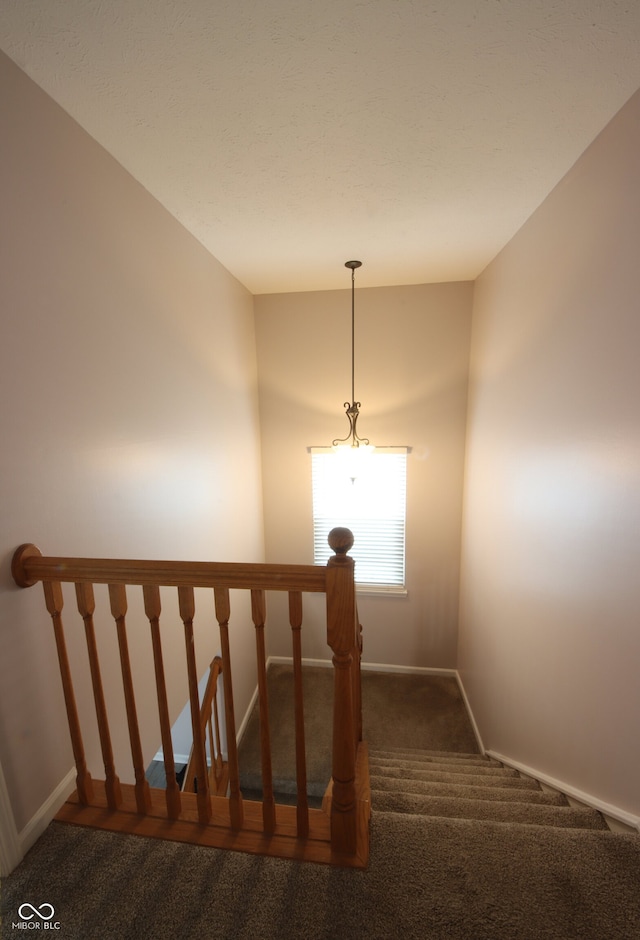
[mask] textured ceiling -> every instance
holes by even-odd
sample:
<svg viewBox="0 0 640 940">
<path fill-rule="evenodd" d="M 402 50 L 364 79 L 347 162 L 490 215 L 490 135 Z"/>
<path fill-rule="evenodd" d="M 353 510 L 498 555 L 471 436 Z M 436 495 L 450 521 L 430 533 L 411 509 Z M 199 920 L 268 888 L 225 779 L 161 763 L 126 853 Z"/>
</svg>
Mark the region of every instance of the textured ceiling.
<svg viewBox="0 0 640 940">
<path fill-rule="evenodd" d="M 363 259 L 358 286 L 473 279 L 498 252 L 640 84 L 640 2 L 628 0 L 242 0 L 0 0 L 0 47 L 122 164 L 253 293 L 347 287 L 350 275 L 342 265 L 351 256 Z"/>
</svg>

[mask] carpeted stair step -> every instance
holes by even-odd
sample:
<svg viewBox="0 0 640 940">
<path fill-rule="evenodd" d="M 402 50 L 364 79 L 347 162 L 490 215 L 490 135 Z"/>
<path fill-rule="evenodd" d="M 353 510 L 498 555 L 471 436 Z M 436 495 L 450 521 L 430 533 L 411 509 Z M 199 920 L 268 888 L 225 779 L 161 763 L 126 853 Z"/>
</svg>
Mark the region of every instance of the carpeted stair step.
<svg viewBox="0 0 640 940">
<path fill-rule="evenodd" d="M 371 768 L 379 769 L 383 772 L 395 773 L 399 775 L 410 773 L 430 772 L 435 771 L 451 773 L 495 776 L 504 777 L 520 777 L 519 773 L 514 769 L 505 767 L 497 763 L 492 764 L 481 760 L 474 763 L 458 761 L 449 761 L 443 758 L 428 760 L 401 760 L 393 758 L 370 756 L 369 764 Z"/>
<path fill-rule="evenodd" d="M 447 765 L 453 768 L 474 767 L 505 769 L 503 765 L 497 761 L 479 756 L 474 758 L 458 758 L 434 755 L 415 757 L 401 751 L 396 755 L 391 755 L 387 753 L 379 753 L 371 755 L 369 759 L 391 767 L 398 766 L 423 767 L 428 768 L 433 765 Z"/>
<path fill-rule="evenodd" d="M 508 787 L 538 790 L 538 784 L 532 779 L 520 777 L 516 772 L 504 774 L 495 774 L 464 772 L 455 771 L 449 768 L 432 765 L 433 769 L 411 769 L 403 768 L 399 770 L 377 765 L 370 761 L 370 773 L 374 775 L 385 776 L 402 780 L 419 780 L 439 782 L 448 782 L 454 784 L 464 783 L 470 785 Z"/>
<path fill-rule="evenodd" d="M 403 747 L 387 747 L 383 748 L 370 746 L 369 751 L 371 756 L 413 760 L 445 759 L 451 761 L 463 761 L 489 763 L 501 765 L 495 760 L 479 753 L 433 750 Z"/>
<path fill-rule="evenodd" d="M 485 767 L 501 767 L 504 765 L 492 757 L 487 757 L 482 754 L 462 754 L 455 751 L 426 751 L 419 748 L 409 748 L 405 747 L 391 748 L 369 748 L 369 756 L 383 760 L 408 761 L 416 763 L 423 763 L 472 764 Z"/>
<path fill-rule="evenodd" d="M 526 802 L 567 807 L 568 802 L 562 793 L 556 792 L 546 792 L 539 788 L 535 789 L 478 785 L 463 783 L 450 783 L 434 781 L 411 780 L 372 774 L 370 778 L 370 786 L 375 790 L 396 793 L 420 794 L 438 796 L 446 796 L 507 802 Z"/>
<path fill-rule="evenodd" d="M 579 829 L 608 829 L 600 813 L 590 809 L 576 809 L 566 806 L 506 802 L 405 793 L 397 793 L 371 788 L 372 811 L 377 811 L 429 816 L 516 823 L 528 825 L 539 825 Z"/>
</svg>

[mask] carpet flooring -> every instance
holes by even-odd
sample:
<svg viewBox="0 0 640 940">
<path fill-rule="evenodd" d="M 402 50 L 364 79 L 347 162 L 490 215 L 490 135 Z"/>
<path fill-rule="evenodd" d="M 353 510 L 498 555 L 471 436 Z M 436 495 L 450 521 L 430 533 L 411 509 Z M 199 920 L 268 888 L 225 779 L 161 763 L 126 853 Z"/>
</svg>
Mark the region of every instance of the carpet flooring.
<svg viewBox="0 0 640 940">
<path fill-rule="evenodd" d="M 427 678 L 414 685 L 414 677 L 394 677 L 394 693 L 378 716 L 363 689 L 365 724 L 371 745 L 372 820 L 370 865 L 365 871 L 291 862 L 52 823 L 15 872 L 1 883 L 2 940 L 16 935 L 20 904 L 55 912 L 50 921 L 60 926 L 57 935 L 75 940 L 218 937 L 227 940 L 481 940 L 638 940 L 640 936 L 640 836 L 610 833 L 599 813 L 571 808 L 560 795 L 544 793 L 535 782 L 478 754 L 475 745 L 463 746 L 470 728 L 454 681 Z M 407 703 L 411 697 L 421 713 L 410 713 Z M 274 707 L 271 721 L 280 721 Z"/>
<path fill-rule="evenodd" d="M 637 940 L 640 935 L 640 838 L 598 830 L 581 830 L 373 812 L 370 867 L 364 872 L 245 855 L 52 823 L 18 869 L 2 883 L 2 940 L 19 935 L 12 927 L 20 904 L 52 904 L 60 930 L 55 935 L 73 940 L 125 940 L 217 937 L 227 940 L 455 940 Z"/>
</svg>

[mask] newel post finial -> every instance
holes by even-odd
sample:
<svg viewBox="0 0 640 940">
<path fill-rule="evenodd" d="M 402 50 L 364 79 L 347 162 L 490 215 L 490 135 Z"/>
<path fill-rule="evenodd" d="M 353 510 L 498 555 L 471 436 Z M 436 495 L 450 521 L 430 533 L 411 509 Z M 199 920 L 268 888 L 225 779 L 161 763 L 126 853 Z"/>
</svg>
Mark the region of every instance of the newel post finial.
<svg viewBox="0 0 640 940">
<path fill-rule="evenodd" d="M 328 536 L 328 544 L 335 554 L 334 561 L 342 562 L 346 560 L 347 554 L 355 542 L 353 534 L 348 528 L 342 527 L 335 527 L 330 532 Z"/>
</svg>

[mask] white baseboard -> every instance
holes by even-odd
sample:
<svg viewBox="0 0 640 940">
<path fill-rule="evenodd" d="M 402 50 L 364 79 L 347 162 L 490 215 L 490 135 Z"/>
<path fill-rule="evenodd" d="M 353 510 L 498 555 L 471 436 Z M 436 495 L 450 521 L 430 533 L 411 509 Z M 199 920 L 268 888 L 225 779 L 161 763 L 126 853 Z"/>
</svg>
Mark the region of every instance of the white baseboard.
<svg viewBox="0 0 640 940">
<path fill-rule="evenodd" d="M 256 683 L 256 687 L 244 715 L 241 723 L 236 733 L 236 743 L 239 745 L 242 738 L 246 730 L 250 716 L 258 697 L 258 686 Z M 267 659 L 267 670 L 271 658 Z"/>
<path fill-rule="evenodd" d="M 303 658 L 301 663 L 305 666 L 316 667 L 331 667 L 332 663 L 331 660 Z M 270 665 L 274 664 L 289 665 L 293 665 L 293 658 L 284 656 L 269 656 L 266 665 L 268 670 Z"/>
<path fill-rule="evenodd" d="M 76 770 L 74 766 L 67 774 L 37 811 L 18 836 L 23 856 L 43 833 L 58 811 L 63 805 L 76 787 Z"/>
<path fill-rule="evenodd" d="M 174 765 L 185 765 L 188 763 L 190 755 L 186 754 L 174 754 Z M 164 762 L 164 756 L 162 751 L 159 751 L 160 756 L 154 757 L 154 760 L 158 760 L 160 762 Z"/>
<path fill-rule="evenodd" d="M 187 764 L 189 759 L 189 754 L 180 754 L 174 753 L 173 757 L 175 765 Z M 164 754 L 162 748 L 157 751 L 152 760 L 156 762 L 164 763 Z"/>
<path fill-rule="evenodd" d="M 362 671 L 367 671 L 388 673 L 439 676 L 455 678 L 457 672 L 453 669 L 434 667 L 405 666 L 389 664 L 361 662 L 361 667 Z"/>
<path fill-rule="evenodd" d="M 603 801 L 596 797 L 551 776 L 493 750 L 487 750 L 487 755 L 516 770 L 560 792 L 569 797 L 594 809 L 615 820 L 640 832 L 640 818 L 628 812 Z"/>
<path fill-rule="evenodd" d="M 380 663 L 371 663 L 362 661 L 360 668 L 364 671 L 398 673 L 456 677 L 456 670 L 452 669 L 433 667 L 404 666 Z M 330 659 L 325 660 L 319 659 L 303 658 L 301 663 L 306 666 L 331 668 L 333 664 Z M 272 664 L 292 665 L 293 661 L 292 657 L 270 656 L 267 661 L 267 668 Z"/>
</svg>

